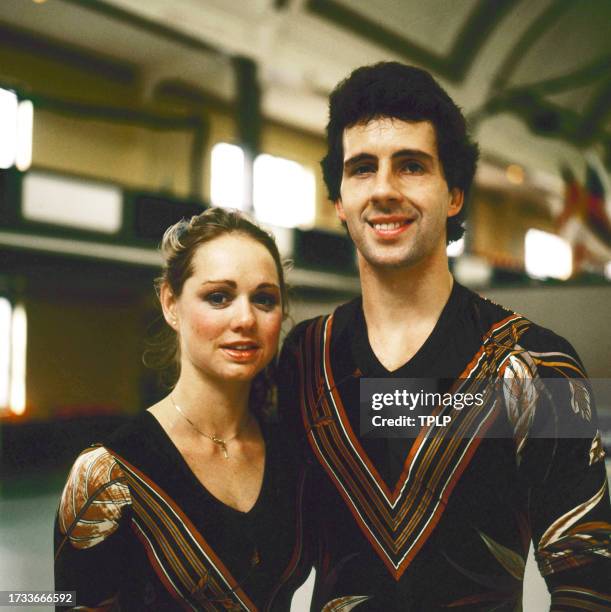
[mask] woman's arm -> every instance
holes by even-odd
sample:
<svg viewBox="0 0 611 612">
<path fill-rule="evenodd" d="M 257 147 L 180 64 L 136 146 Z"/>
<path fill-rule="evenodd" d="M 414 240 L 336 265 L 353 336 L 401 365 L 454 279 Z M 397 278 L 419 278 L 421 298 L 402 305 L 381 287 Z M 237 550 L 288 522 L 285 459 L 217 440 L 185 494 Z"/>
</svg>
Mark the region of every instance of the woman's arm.
<svg viewBox="0 0 611 612">
<path fill-rule="evenodd" d="M 131 497 L 122 471 L 105 448 L 100 446 L 85 450 L 74 463 L 62 494 L 55 523 L 55 590 L 76 591 L 76 609 L 108 611 L 114 609 L 121 582 L 125 574 L 126 546 L 125 518 L 131 504 Z"/>
</svg>

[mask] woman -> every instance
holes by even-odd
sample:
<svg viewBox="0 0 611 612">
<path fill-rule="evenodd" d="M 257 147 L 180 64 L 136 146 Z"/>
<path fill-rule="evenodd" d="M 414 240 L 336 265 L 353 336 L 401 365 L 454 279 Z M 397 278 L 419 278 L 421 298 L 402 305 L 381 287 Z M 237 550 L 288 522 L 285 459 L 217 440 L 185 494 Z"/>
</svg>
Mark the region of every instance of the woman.
<svg viewBox="0 0 611 612">
<path fill-rule="evenodd" d="M 84 450 L 75 462 L 62 495 L 56 523 L 56 589 L 76 591 L 77 604 L 95 609 L 152 610 L 192 609 L 201 610 L 289 610 L 292 593 L 307 577 L 301 515 L 301 498 L 305 476 L 286 441 L 264 418 L 268 372 L 277 350 L 280 327 L 286 307 L 286 289 L 280 256 L 272 238 L 237 212 L 213 209 L 168 228 L 162 241 L 163 269 L 157 285 L 164 318 L 176 337 L 174 354 L 179 376 L 171 393 L 101 444 Z"/>
</svg>

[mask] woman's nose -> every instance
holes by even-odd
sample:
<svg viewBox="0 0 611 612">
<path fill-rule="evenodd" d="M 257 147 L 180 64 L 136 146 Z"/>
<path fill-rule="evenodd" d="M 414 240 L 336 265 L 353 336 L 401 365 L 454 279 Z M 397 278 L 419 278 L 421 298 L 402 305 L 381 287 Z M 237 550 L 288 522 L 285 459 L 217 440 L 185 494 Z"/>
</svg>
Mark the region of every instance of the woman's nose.
<svg viewBox="0 0 611 612">
<path fill-rule="evenodd" d="M 249 299 L 236 299 L 235 305 L 236 309 L 233 321 L 234 328 L 244 328 L 248 329 L 253 327 L 256 323 L 256 319 L 253 307 Z"/>
</svg>

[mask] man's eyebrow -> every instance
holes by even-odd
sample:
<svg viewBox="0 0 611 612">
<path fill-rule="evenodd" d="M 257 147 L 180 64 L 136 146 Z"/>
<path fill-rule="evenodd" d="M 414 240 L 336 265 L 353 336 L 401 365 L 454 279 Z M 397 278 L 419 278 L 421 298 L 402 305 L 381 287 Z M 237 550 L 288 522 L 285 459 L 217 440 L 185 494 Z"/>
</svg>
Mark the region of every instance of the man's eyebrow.
<svg viewBox="0 0 611 612">
<path fill-rule="evenodd" d="M 228 285 L 234 288 L 237 287 L 237 283 L 235 281 L 224 279 L 214 280 L 216 279 L 211 279 L 205 281 L 200 284 L 203 286 L 209 284 L 223 284 Z"/>
<path fill-rule="evenodd" d="M 361 153 L 353 156 L 344 161 L 344 167 L 346 168 L 350 166 L 354 165 L 362 161 L 370 161 L 376 159 L 376 156 L 365 152 L 366 153 Z"/>
<path fill-rule="evenodd" d="M 392 154 L 392 159 L 407 157 L 414 157 L 432 161 L 434 160 L 434 156 L 428 152 L 418 149 L 402 149 Z"/>
<path fill-rule="evenodd" d="M 434 161 L 435 157 L 431 154 L 419 149 L 401 149 L 392 154 L 393 159 L 408 157 L 412 157 L 421 159 L 425 161 Z M 367 152 L 363 152 L 353 156 L 344 161 L 344 168 L 348 168 L 357 164 L 362 161 L 369 161 L 376 160 L 377 156 Z"/>
</svg>

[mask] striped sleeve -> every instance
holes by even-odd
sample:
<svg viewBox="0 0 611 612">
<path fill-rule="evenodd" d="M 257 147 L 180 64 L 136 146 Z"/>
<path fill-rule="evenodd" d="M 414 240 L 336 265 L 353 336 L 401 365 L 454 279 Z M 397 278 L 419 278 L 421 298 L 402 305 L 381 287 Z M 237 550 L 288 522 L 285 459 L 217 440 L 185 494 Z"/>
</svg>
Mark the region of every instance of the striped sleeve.
<svg viewBox="0 0 611 612">
<path fill-rule="evenodd" d="M 568 610 L 586 610 L 594 612 L 611 612 L 611 595 L 602 593 L 581 586 L 563 585 L 552 588 L 552 605 L 549 612 L 565 612 Z"/>
<path fill-rule="evenodd" d="M 598 429 L 594 399 L 581 362 L 570 343 L 540 327 L 533 338 L 524 338 L 525 351 L 520 358 L 524 366 L 541 383 L 528 385 L 533 401 L 526 402 L 527 408 L 516 421 L 515 429 L 519 469 L 529 488 L 529 512 L 535 548 L 535 558 L 552 596 L 552 610 L 611 610 L 611 507 L 604 459 L 605 455 Z M 548 435 L 552 424 L 559 433 L 558 437 Z"/>
<path fill-rule="evenodd" d="M 75 549 L 86 549 L 101 543 L 117 530 L 124 507 L 131 505 L 131 497 L 123 473 L 110 453 L 102 446 L 85 450 L 75 461 L 62 494 L 58 511 L 58 523 L 59 531 Z"/>
</svg>

